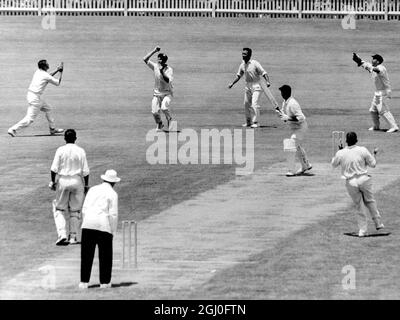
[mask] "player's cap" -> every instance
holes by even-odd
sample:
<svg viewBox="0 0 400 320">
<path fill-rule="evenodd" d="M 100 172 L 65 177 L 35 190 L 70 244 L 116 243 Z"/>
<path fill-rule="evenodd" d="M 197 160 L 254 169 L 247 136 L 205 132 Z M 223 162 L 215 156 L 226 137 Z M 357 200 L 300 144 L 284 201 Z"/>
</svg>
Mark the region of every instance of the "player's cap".
<svg viewBox="0 0 400 320">
<path fill-rule="evenodd" d="M 283 86 L 279 87 L 279 89 L 283 95 L 290 96 L 292 91 L 291 87 L 290 86 L 285 84 L 286 85 L 281 85 Z"/>
<path fill-rule="evenodd" d="M 158 59 L 159 58 L 164 62 L 166 62 L 168 60 L 168 56 L 167 55 L 163 53 L 159 53 L 158 55 Z"/>
<path fill-rule="evenodd" d="M 381 64 L 384 60 L 382 56 L 378 54 L 374 54 L 373 56 L 372 54 L 372 58 L 376 59 L 377 60 L 378 60 Z"/>
<path fill-rule="evenodd" d="M 112 170 L 107 170 L 104 175 L 101 175 L 101 179 L 105 181 L 115 183 L 115 182 L 119 182 L 121 179 L 117 176 L 117 172 L 116 171 L 111 169 Z"/>
<path fill-rule="evenodd" d="M 287 91 L 291 90 L 291 87 L 290 86 L 285 84 L 286 85 L 283 85 L 278 89 L 282 91 Z"/>
</svg>

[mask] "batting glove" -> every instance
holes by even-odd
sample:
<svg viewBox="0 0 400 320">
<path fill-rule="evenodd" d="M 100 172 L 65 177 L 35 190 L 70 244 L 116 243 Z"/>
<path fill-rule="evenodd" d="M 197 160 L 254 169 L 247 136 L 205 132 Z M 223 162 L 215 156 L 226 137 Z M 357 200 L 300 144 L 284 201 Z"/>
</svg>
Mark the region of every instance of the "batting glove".
<svg viewBox="0 0 400 320">
<path fill-rule="evenodd" d="M 285 114 L 281 114 L 281 116 L 280 116 L 282 121 L 287 122 L 285 121 L 289 120 L 289 117 Z"/>
<path fill-rule="evenodd" d="M 51 190 L 55 191 L 56 189 L 56 184 L 58 183 L 51 181 L 48 186 Z"/>
<path fill-rule="evenodd" d="M 361 58 L 355 53 L 353 53 L 353 61 L 356 62 L 358 67 L 362 65 L 363 62 Z"/>
</svg>

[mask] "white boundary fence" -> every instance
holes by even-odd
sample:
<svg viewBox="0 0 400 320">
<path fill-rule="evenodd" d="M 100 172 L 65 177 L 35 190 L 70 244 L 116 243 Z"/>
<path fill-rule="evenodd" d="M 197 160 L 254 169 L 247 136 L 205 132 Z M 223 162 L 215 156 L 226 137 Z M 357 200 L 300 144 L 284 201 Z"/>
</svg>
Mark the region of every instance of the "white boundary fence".
<svg viewBox="0 0 400 320">
<path fill-rule="evenodd" d="M 194 16 L 217 17 L 267 17 L 278 18 L 282 17 L 303 18 L 341 18 L 346 15 L 353 14 L 358 18 L 367 18 L 388 20 L 399 19 L 400 15 L 400 0 L 0 0 L 0 15 L 41 15 L 51 13 L 59 15 L 99 15 L 144 16 Z"/>
</svg>

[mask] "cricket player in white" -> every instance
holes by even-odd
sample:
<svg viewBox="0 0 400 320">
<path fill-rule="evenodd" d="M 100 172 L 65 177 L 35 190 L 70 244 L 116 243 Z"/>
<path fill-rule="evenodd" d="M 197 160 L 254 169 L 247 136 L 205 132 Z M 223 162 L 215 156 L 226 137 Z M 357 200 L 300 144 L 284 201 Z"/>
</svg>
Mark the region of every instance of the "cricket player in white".
<svg viewBox="0 0 400 320">
<path fill-rule="evenodd" d="M 44 101 L 41 97 L 48 83 L 58 86 L 60 85 L 62 79 L 63 67 L 63 63 L 52 73 L 50 75 L 47 71 L 49 68 L 49 63 L 45 60 L 40 60 L 38 63 L 38 70 L 35 72 L 27 93 L 27 100 L 29 104 L 26 115 L 23 119 L 13 126 L 8 129 L 8 134 L 14 138 L 17 134 L 18 130 L 28 127 L 35 119 L 41 110 L 45 113 L 49 126 L 50 134 L 62 133 L 64 130 L 55 127 L 54 118 L 53 118 L 50 105 Z M 60 74 L 59 79 L 53 77 L 59 72 Z"/>
<path fill-rule="evenodd" d="M 228 87 L 230 89 L 239 81 L 242 76 L 244 76 L 245 82 L 245 87 L 244 102 L 246 122 L 243 126 L 246 127 L 258 128 L 258 119 L 260 115 L 260 106 L 258 102 L 260 95 L 262 92 L 262 88 L 260 84 L 261 78 L 264 78 L 266 82 L 268 88 L 270 85 L 269 76 L 258 61 L 251 59 L 252 53 L 252 49 L 248 48 L 243 48 L 242 55 L 243 61 L 239 67 L 238 72 L 235 79 Z"/>
<path fill-rule="evenodd" d="M 157 125 L 157 131 L 161 131 L 164 126 L 161 119 L 160 110 L 164 113 L 167 121 L 168 130 L 171 130 L 170 126 L 172 118 L 169 108 L 173 95 L 173 69 L 167 65 L 168 56 L 163 53 L 158 53 L 158 63 L 155 63 L 149 60 L 155 53 L 160 51 L 160 47 L 156 46 L 153 50 L 144 57 L 143 60 L 149 68 L 153 70 L 155 79 L 154 92 L 152 102 L 152 113 L 154 118 Z"/>
<path fill-rule="evenodd" d="M 398 131 L 399 128 L 390 110 L 388 103 L 391 98 L 391 87 L 386 67 L 382 64 L 384 60 L 382 56 L 378 54 L 373 55 L 371 63 L 365 62 L 355 53 L 353 53 L 353 60 L 360 66 L 370 73 L 375 84 L 376 90 L 369 110 L 373 121 L 373 126 L 369 130 L 380 130 L 380 115 L 386 120 L 390 127 L 387 131 L 387 133 L 392 133 Z"/>
<path fill-rule="evenodd" d="M 361 146 L 356 146 L 357 140 L 357 136 L 355 132 L 349 132 L 346 136 L 347 147 L 343 149 L 343 146 L 338 146 L 342 149 L 338 151 L 332 160 L 331 163 L 334 168 L 341 166 L 342 178 L 346 179 L 346 188 L 350 196 L 355 204 L 358 216 L 359 237 L 367 236 L 367 229 L 368 225 L 367 220 L 367 216 L 363 204 L 368 208 L 370 214 L 375 224 L 377 230 L 384 228 L 384 226 L 381 221 L 381 216 L 377 208 L 376 202 L 374 199 L 372 189 L 372 179 L 367 170 L 367 166 L 376 167 L 376 160 L 366 148 Z M 374 150 L 374 155 L 377 155 L 377 149 Z"/>
<path fill-rule="evenodd" d="M 84 199 L 84 194 L 88 191 L 89 175 L 89 170 L 85 150 L 75 144 L 76 138 L 76 132 L 72 129 L 67 129 L 64 135 L 66 144 L 57 149 L 51 168 L 51 181 L 49 184 L 49 188 L 56 191 L 56 198 L 53 203 L 53 212 L 58 235 L 58 239 L 56 245 L 78 244 L 77 234 L 80 228 L 81 216 L 81 211 Z M 67 237 L 66 218 L 68 210 L 70 214 L 69 225 L 69 237 Z"/>
<path fill-rule="evenodd" d="M 312 167 L 307 158 L 306 152 L 302 146 L 304 139 L 304 137 L 308 129 L 308 124 L 299 104 L 291 95 L 291 87 L 288 85 L 282 85 L 279 89 L 284 100 L 282 104 L 282 108 L 278 111 L 281 118 L 287 125 L 290 132 L 290 137 L 291 147 L 286 147 L 284 144 L 284 150 L 287 156 L 288 170 L 285 176 L 293 176 L 300 175 L 313 168 Z M 296 155 L 302 167 L 296 171 L 295 168 L 295 159 Z"/>
</svg>

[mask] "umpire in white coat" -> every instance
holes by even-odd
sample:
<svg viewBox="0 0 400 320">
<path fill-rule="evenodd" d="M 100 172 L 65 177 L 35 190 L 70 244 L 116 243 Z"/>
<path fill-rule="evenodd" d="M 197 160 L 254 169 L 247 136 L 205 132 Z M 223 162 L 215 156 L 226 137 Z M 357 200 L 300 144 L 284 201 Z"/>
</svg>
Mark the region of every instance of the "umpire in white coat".
<svg viewBox="0 0 400 320">
<path fill-rule="evenodd" d="M 113 237 L 116 233 L 118 224 L 118 196 L 113 188 L 115 184 L 120 181 L 115 170 L 107 170 L 104 175 L 101 175 L 102 183 L 89 189 L 84 202 L 82 210 L 83 217 L 82 228 L 81 257 L 81 281 L 78 288 L 84 289 L 88 288 L 95 251 L 96 246 L 98 245 L 100 288 L 107 288 L 111 287 L 112 266 L 113 258 L 113 247 L 112 245 Z"/>
</svg>

